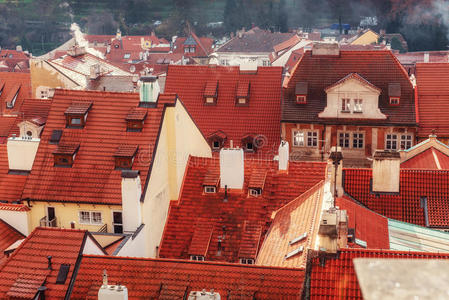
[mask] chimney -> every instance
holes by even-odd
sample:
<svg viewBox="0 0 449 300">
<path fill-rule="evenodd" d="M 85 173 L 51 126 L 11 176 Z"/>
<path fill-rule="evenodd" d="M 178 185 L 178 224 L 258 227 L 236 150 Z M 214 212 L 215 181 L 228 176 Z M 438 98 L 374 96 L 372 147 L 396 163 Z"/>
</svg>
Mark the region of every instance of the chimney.
<svg viewBox="0 0 449 300">
<path fill-rule="evenodd" d="M 93 80 L 97 79 L 100 75 L 101 71 L 100 73 L 100 66 L 99 64 L 95 64 L 90 66 L 90 79 Z"/>
<path fill-rule="evenodd" d="M 122 170 L 122 204 L 123 224 L 123 228 L 124 232 L 134 232 L 141 224 L 142 217 L 141 216 L 141 204 L 140 200 L 141 196 L 141 182 L 139 172 L 138 170 Z"/>
<path fill-rule="evenodd" d="M 400 156 L 399 152 L 378 150 L 373 154 L 373 169 L 372 192 L 399 193 L 400 177 Z"/>
<path fill-rule="evenodd" d="M 222 148 L 220 152 L 220 187 L 224 189 L 226 185 L 228 189 L 242 189 L 244 181 L 244 158 L 243 149 L 237 148 L 234 149 L 230 148 Z"/>
<path fill-rule="evenodd" d="M 340 55 L 340 51 L 338 43 L 314 43 L 312 49 L 312 56 L 319 55 L 334 56 L 338 56 Z"/>
<path fill-rule="evenodd" d="M 17 45 L 16 47 L 16 51 L 18 52 L 22 52 L 23 50 L 21 45 Z"/>
<path fill-rule="evenodd" d="M 429 63 L 429 54 L 430 53 L 426 52 L 424 54 L 424 63 Z"/>
<path fill-rule="evenodd" d="M 126 287 L 125 286 L 117 285 L 102 285 L 99 290 L 98 293 L 98 300 L 128 300 L 128 291 Z"/>
<path fill-rule="evenodd" d="M 331 169 L 331 191 L 334 197 L 338 197 L 342 195 L 343 193 L 342 181 L 343 157 L 341 147 L 335 147 L 335 146 L 331 148 L 331 149 L 329 157 L 333 166 Z"/>
<path fill-rule="evenodd" d="M 39 135 L 44 126 L 37 126 L 26 121 L 19 124 L 21 134 L 19 138 L 14 135 L 8 139 L 7 143 L 7 147 L 9 170 L 24 171 L 31 171 L 38 148 L 40 141 Z"/>
<path fill-rule="evenodd" d="M 319 229 L 319 244 L 320 250 L 330 253 L 335 254 L 341 248 L 345 248 L 347 244 L 348 226 L 347 228 L 348 220 L 347 214 L 345 210 L 341 210 L 334 208 L 330 208 L 329 210 L 325 210 L 322 212 L 320 224 Z"/>
<path fill-rule="evenodd" d="M 156 103 L 157 100 L 160 92 L 160 87 L 158 81 L 158 76 L 146 75 L 147 76 L 142 76 L 139 81 L 140 89 L 140 103 L 143 104 L 143 103 L 152 104 Z"/>
<path fill-rule="evenodd" d="M 121 40 L 121 36 L 123 35 L 121 35 L 121 31 L 118 27 L 116 34 L 116 39 Z"/>
<path fill-rule="evenodd" d="M 288 171 L 289 161 L 289 143 L 286 141 L 281 141 L 280 145 L 278 149 L 279 157 L 279 171 Z"/>
</svg>

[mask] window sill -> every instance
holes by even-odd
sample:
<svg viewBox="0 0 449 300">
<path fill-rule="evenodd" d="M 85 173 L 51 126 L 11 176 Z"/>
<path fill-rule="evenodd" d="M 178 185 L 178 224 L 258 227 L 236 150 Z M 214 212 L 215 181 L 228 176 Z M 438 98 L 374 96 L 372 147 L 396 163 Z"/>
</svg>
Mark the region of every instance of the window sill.
<svg viewBox="0 0 449 300">
<path fill-rule="evenodd" d="M 353 113 L 362 114 L 364 112 L 362 111 L 353 111 Z"/>
<path fill-rule="evenodd" d="M 348 114 L 352 112 L 350 111 L 339 111 L 342 113 L 348 113 Z"/>
</svg>

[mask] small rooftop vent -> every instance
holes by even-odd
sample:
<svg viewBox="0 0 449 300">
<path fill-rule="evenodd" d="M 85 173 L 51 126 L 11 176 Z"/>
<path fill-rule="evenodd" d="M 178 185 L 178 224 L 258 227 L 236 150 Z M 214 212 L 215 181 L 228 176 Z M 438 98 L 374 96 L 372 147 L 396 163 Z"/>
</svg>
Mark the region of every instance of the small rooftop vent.
<svg viewBox="0 0 449 300">
<path fill-rule="evenodd" d="M 214 292 L 214 290 L 212 290 L 209 292 L 208 292 L 204 289 L 201 291 L 194 291 L 190 292 L 188 299 L 189 300 L 220 300 L 221 298 L 219 293 Z"/>
</svg>

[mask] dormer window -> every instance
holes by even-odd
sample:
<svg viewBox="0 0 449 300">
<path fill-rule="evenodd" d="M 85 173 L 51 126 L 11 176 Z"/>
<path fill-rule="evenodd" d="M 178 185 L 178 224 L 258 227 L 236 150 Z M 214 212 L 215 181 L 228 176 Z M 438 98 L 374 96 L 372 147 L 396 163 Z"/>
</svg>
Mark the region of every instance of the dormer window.
<svg viewBox="0 0 449 300">
<path fill-rule="evenodd" d="M 400 103 L 401 91 L 401 87 L 399 83 L 390 83 L 388 86 L 388 93 L 390 105 L 399 105 Z"/>
<path fill-rule="evenodd" d="M 129 112 L 125 119 L 127 123 L 127 131 L 131 131 L 138 132 L 142 131 L 144 124 L 144 122 L 147 116 L 147 110 L 142 108 L 132 108 Z"/>
<path fill-rule="evenodd" d="M 9 108 L 13 108 L 18 97 L 19 92 L 21 87 L 21 84 L 15 84 L 6 97 L 6 107 Z"/>
<path fill-rule="evenodd" d="M 250 152 L 254 152 L 257 150 L 257 146 L 255 143 L 255 139 L 253 135 L 246 135 L 241 141 L 242 147 L 245 151 Z"/>
<path fill-rule="evenodd" d="M 57 149 L 53 152 L 54 158 L 54 166 L 57 167 L 72 167 L 73 164 L 77 153 L 79 149 L 80 145 L 78 144 L 60 144 Z"/>
<path fill-rule="evenodd" d="M 67 109 L 65 112 L 66 118 L 66 127 L 69 128 L 82 128 L 85 126 L 87 119 L 88 113 L 92 106 L 92 102 L 73 102 Z"/>
<path fill-rule="evenodd" d="M 254 259 L 240 258 L 240 263 L 243 264 L 247 264 L 251 265 L 254 264 Z"/>
<path fill-rule="evenodd" d="M 218 171 L 208 171 L 205 176 L 203 182 L 204 193 L 209 194 L 216 193 L 219 181 L 219 175 Z"/>
<path fill-rule="evenodd" d="M 216 193 L 216 187 L 214 186 L 204 186 L 204 192 L 208 194 L 215 193 Z"/>
<path fill-rule="evenodd" d="M 205 260 L 204 257 L 205 256 L 197 255 L 191 255 L 190 258 L 190 260 L 195 261 L 203 261 Z"/>
<path fill-rule="evenodd" d="M 299 82 L 296 84 L 295 91 L 296 103 L 301 104 L 306 104 L 307 102 L 308 87 L 308 83 L 306 82 Z"/>
<path fill-rule="evenodd" d="M 218 89 L 218 81 L 214 80 L 207 82 L 204 92 L 204 101 L 206 105 L 214 105 L 217 103 Z"/>
<path fill-rule="evenodd" d="M 242 81 L 238 83 L 236 97 L 236 105 L 243 106 L 248 105 L 249 103 L 250 87 L 250 83 L 247 81 Z"/>
<path fill-rule="evenodd" d="M 362 113 L 363 111 L 363 99 L 354 99 L 354 111 L 352 112 L 357 113 Z"/>
<path fill-rule="evenodd" d="M 257 197 L 261 195 L 262 193 L 262 189 L 258 188 L 250 188 L 249 190 L 249 194 L 252 196 Z"/>
<path fill-rule="evenodd" d="M 267 173 L 265 169 L 257 168 L 256 168 L 252 170 L 252 171 L 248 185 L 248 191 L 249 195 L 255 197 L 259 197 L 262 193 L 262 191 L 264 187 L 266 176 Z"/>
<path fill-rule="evenodd" d="M 210 135 L 207 139 L 213 151 L 219 151 L 223 146 L 225 142 L 227 137 L 225 133 L 221 131 L 217 131 Z"/>
<path fill-rule="evenodd" d="M 122 145 L 117 148 L 117 149 L 114 155 L 115 159 L 115 169 L 121 170 L 132 169 L 133 162 L 138 150 L 138 146 L 136 145 Z"/>
</svg>

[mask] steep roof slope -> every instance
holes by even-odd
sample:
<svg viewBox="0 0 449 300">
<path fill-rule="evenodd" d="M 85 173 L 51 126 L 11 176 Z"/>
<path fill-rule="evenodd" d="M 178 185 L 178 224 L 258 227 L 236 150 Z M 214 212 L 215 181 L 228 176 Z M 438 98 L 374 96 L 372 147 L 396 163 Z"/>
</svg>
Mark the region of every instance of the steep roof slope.
<svg viewBox="0 0 449 300">
<path fill-rule="evenodd" d="M 128 290 L 128 296 L 130 300 L 145 299 L 182 299 L 192 291 L 213 290 L 219 293 L 222 299 L 272 299 L 276 298 L 291 299 L 300 299 L 304 277 L 304 270 L 298 269 L 252 266 L 237 264 L 232 264 L 205 262 L 194 262 L 182 260 L 145 259 L 116 257 L 82 256 L 81 265 L 76 278 L 71 295 L 71 299 L 97 299 L 99 289 L 102 284 L 103 269 L 107 271 L 109 284 L 118 284 L 125 285 Z"/>
<path fill-rule="evenodd" d="M 23 198 L 44 201 L 79 202 L 105 204 L 121 204 L 121 170 L 115 169 L 115 162 L 114 155 L 119 146 L 138 146 L 138 151 L 131 169 L 139 170 L 143 189 L 147 178 L 166 105 L 173 105 L 176 100 L 175 95 L 161 95 L 155 108 L 138 108 L 147 115 L 141 132 L 135 132 L 127 131 L 126 117 L 130 111 L 139 107 L 139 93 L 122 93 L 62 90 L 56 90 L 51 109 L 41 140 L 34 164 L 23 193 Z M 73 164 L 71 168 L 55 167 L 53 153 L 59 146 L 49 142 L 54 130 L 63 130 L 59 145 L 80 145 Z M 73 104 L 81 101 L 85 103 L 92 103 L 84 128 L 67 128 L 64 112 Z"/>
<path fill-rule="evenodd" d="M 4 116 L 7 115 L 17 115 L 18 109 L 25 98 L 26 99 L 31 98 L 31 78 L 29 73 L 4 72 L 0 72 L 0 102 L 1 106 L 0 110 Z M 13 105 L 7 108 L 7 106 L 8 103 Z M 17 97 L 14 96 L 17 94 Z"/>
<path fill-rule="evenodd" d="M 259 67 L 256 73 L 247 73 L 240 71 L 239 67 L 207 66 L 181 66 L 169 65 L 165 87 L 165 92 L 178 94 L 201 131 L 207 138 L 218 131 L 223 131 L 227 138 L 226 147 L 232 139 L 234 146 L 241 146 L 241 140 L 249 134 L 259 138 L 261 152 L 271 159 L 280 143 L 280 112 L 282 67 Z M 249 83 L 249 105 L 243 106 L 236 105 L 236 100 L 239 84 Z M 216 105 L 205 105 L 204 95 L 209 83 L 217 83 L 218 96 Z"/>
<path fill-rule="evenodd" d="M 379 109 L 387 116 L 386 120 L 371 120 L 363 122 L 378 124 L 395 124 L 412 125 L 416 123 L 415 114 L 415 104 L 413 87 L 404 69 L 390 51 L 375 50 L 377 51 L 340 51 L 340 55 L 312 55 L 312 51 L 307 51 L 291 73 L 291 77 L 285 90 L 282 108 L 282 120 L 292 122 L 307 122 L 312 123 L 333 121 L 318 118 L 318 114 L 326 107 L 327 99 L 325 89 L 351 73 L 357 73 L 373 85 L 381 89 L 381 93 L 379 97 Z M 401 91 L 400 106 L 393 106 L 389 105 L 388 89 L 390 83 L 400 83 Z M 298 82 L 308 82 L 307 104 L 297 105 L 295 95 L 295 87 Z"/>
</svg>

